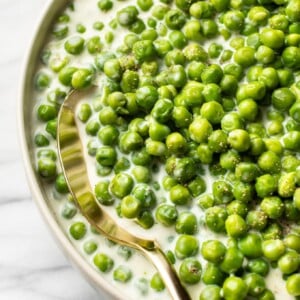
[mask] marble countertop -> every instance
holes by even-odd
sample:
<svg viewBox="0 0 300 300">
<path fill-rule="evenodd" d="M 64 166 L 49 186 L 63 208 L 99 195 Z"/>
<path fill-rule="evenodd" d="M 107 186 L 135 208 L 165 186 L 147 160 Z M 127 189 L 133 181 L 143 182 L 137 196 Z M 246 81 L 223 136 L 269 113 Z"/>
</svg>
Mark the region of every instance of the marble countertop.
<svg viewBox="0 0 300 300">
<path fill-rule="evenodd" d="M 62 299 L 83 300 L 104 299 L 102 295 L 97 294 L 77 271 L 73 269 L 56 244 L 33 201 L 27 184 L 18 143 L 18 137 L 16 119 L 18 84 L 20 80 L 20 72 L 23 59 L 39 15 L 48 0 L 0 0 L 0 27 L 2 44 L 0 48 L 0 88 L 1 92 L 0 125 L 0 228 L 0 299 L 7 300 L 47 300 Z"/>
</svg>

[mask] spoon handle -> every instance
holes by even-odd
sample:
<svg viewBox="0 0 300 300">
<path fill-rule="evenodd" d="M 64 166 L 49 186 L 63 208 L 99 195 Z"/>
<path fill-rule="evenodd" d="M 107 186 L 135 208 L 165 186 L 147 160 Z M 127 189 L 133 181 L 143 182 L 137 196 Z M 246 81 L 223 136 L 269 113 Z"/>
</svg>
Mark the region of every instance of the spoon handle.
<svg viewBox="0 0 300 300">
<path fill-rule="evenodd" d="M 190 300 L 191 298 L 182 284 L 176 272 L 172 266 L 168 261 L 165 255 L 159 247 L 156 247 L 152 250 L 148 250 L 142 249 L 142 252 L 144 252 L 145 256 L 149 258 L 158 271 L 161 277 L 169 291 L 170 294 L 173 300 Z"/>
</svg>

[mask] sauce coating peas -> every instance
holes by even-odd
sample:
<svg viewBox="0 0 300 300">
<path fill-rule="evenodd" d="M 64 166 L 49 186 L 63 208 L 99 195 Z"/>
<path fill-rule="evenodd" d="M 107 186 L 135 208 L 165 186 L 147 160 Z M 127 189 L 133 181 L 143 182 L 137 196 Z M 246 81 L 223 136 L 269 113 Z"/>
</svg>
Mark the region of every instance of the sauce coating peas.
<svg viewBox="0 0 300 300">
<path fill-rule="evenodd" d="M 276 299 L 262 278 L 274 272 L 270 265 L 281 272 L 286 283 L 286 291 L 276 297 L 285 298 L 286 292 L 299 297 L 300 241 L 297 222 L 300 216 L 300 164 L 298 154 L 300 147 L 300 83 L 299 79 L 300 57 L 300 0 L 258 0 L 213 0 L 205 1 L 183 0 L 132 0 L 128 1 L 86 0 L 81 8 L 89 10 L 89 23 L 84 18 L 87 14 L 78 11 L 76 1 L 59 17 L 41 57 L 41 62 L 33 79 L 34 95 L 34 120 L 39 119 L 33 139 L 36 147 L 37 173 L 52 187 L 51 194 L 61 202 L 58 214 L 71 223 L 67 230 L 86 255 L 94 255 L 94 265 L 102 272 L 111 272 L 106 277 L 124 284 L 124 294 L 130 290 L 129 298 L 136 298 L 149 294 L 149 298 L 164 290 L 164 284 L 158 273 L 145 277 L 146 265 L 136 270 L 122 264 L 131 256 L 131 251 L 115 247 L 113 242 L 102 243 L 101 236 L 88 236 L 96 231 L 83 224 L 71 197 L 65 180 L 56 165 L 55 142 L 57 131 L 57 112 L 71 89 L 84 89 L 96 83 L 99 87 L 97 93 L 81 103 L 76 115 L 85 130 L 81 137 L 89 155 L 97 176 L 94 192 L 99 205 L 108 206 L 135 230 L 148 230 L 150 235 L 155 236 L 172 264 L 177 260 L 180 280 L 188 287 L 195 284 L 196 296 L 201 300 L 254 298 L 260 300 Z M 203 285 L 198 285 L 201 279 L 202 267 L 200 262 L 204 261 Z M 112 258 L 105 254 L 105 247 L 109 248 Z M 101 245 L 101 253 L 96 253 L 97 245 Z"/>
</svg>

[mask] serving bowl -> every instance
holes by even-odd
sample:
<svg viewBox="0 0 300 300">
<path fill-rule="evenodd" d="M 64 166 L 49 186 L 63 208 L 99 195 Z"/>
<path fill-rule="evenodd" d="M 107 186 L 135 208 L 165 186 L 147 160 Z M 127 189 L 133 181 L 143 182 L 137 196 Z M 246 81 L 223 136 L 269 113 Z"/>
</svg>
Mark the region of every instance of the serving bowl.
<svg viewBox="0 0 300 300">
<path fill-rule="evenodd" d="M 69 2 L 68 0 L 53 0 L 49 1 L 39 19 L 25 58 L 24 65 L 22 70 L 21 81 L 19 92 L 18 107 L 18 124 L 20 144 L 27 178 L 33 198 L 52 234 L 65 255 L 71 262 L 83 275 L 92 286 L 106 295 L 108 299 L 120 299 L 121 297 L 118 291 L 111 285 L 94 269 L 91 266 L 83 256 L 79 253 L 63 231 L 58 221 L 58 217 L 52 209 L 49 203 L 50 199 L 46 192 L 45 187 L 40 177 L 36 171 L 34 157 L 34 148 L 32 136 L 33 129 L 32 122 L 32 112 L 34 108 L 34 104 L 32 100 L 33 92 L 33 80 L 41 52 L 46 42 L 50 27 L 57 16 Z"/>
</svg>

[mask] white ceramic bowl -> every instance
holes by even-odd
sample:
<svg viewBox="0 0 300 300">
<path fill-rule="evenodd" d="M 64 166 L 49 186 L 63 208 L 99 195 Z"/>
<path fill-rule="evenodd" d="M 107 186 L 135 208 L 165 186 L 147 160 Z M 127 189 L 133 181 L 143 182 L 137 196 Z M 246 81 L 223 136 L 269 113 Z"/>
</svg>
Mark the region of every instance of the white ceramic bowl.
<svg viewBox="0 0 300 300">
<path fill-rule="evenodd" d="M 62 250 L 76 268 L 80 270 L 89 283 L 103 294 L 104 292 L 109 299 L 122 299 L 121 295 L 85 260 L 72 244 L 61 228 L 49 204 L 49 200 L 44 189 L 40 178 L 35 170 L 32 133 L 33 129 L 31 120 L 32 116 L 32 112 L 34 104 L 32 100 L 33 88 L 33 80 L 41 51 L 44 45 L 52 23 L 57 15 L 62 11 L 69 1 L 67 0 L 53 0 L 49 2 L 39 20 L 32 40 L 26 56 L 24 66 L 22 71 L 22 75 L 19 98 L 18 113 L 19 134 L 22 153 L 28 180 L 33 197 L 44 219 Z"/>
</svg>

